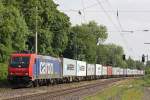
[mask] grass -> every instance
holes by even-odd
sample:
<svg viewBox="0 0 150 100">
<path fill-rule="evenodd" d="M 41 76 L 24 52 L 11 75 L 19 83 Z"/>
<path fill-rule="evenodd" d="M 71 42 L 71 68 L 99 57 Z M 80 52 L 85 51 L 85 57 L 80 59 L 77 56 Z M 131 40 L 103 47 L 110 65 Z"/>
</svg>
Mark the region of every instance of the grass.
<svg viewBox="0 0 150 100">
<path fill-rule="evenodd" d="M 150 76 L 147 76 L 139 79 L 135 79 L 125 80 L 120 82 L 116 84 L 111 87 L 109 87 L 100 92 L 99 92 L 96 94 L 91 96 L 87 96 L 87 97 L 83 99 L 85 100 L 142 100 L 142 99 L 144 95 L 144 87 L 146 86 L 150 86 Z"/>
<path fill-rule="evenodd" d="M 7 68 L 8 70 L 7 64 L 1 63 L 0 64 L 0 81 L 5 80 L 6 80 L 7 76 Z"/>
</svg>

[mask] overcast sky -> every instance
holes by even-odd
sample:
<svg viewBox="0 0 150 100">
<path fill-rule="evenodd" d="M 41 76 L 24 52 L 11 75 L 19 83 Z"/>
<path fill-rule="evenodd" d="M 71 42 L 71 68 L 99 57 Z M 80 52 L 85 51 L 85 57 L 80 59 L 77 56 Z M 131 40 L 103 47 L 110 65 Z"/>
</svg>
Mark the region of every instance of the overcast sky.
<svg viewBox="0 0 150 100">
<path fill-rule="evenodd" d="M 150 30 L 150 0 L 55 0 L 56 3 L 59 4 L 59 9 L 67 14 L 70 18 L 71 23 L 74 25 L 83 23 L 87 23 L 92 20 L 96 21 L 99 24 L 105 25 L 108 29 L 108 32 L 109 36 L 105 43 L 112 43 L 120 45 L 123 47 L 127 56 L 130 56 L 135 59 L 141 60 L 142 53 L 143 54 L 149 54 L 150 57 L 150 45 L 146 45 L 143 43 L 147 42 L 150 43 L 150 32 L 145 32 L 141 30 Z M 129 32 L 120 32 L 121 30 L 130 31 L 134 31 L 133 33 Z M 80 16 L 78 13 L 79 9 L 80 10 L 82 14 Z M 118 18 L 117 15 L 117 8 L 118 10 Z M 84 10 L 82 9 L 85 8 Z"/>
</svg>

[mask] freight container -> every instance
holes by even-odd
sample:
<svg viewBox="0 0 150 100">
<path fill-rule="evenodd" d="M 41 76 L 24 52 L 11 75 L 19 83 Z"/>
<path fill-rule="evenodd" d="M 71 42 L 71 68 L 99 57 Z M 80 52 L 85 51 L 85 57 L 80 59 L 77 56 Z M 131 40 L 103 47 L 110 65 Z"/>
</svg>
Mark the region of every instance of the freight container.
<svg viewBox="0 0 150 100">
<path fill-rule="evenodd" d="M 102 69 L 102 75 L 107 75 L 107 66 L 103 66 Z"/>
<path fill-rule="evenodd" d="M 142 75 L 142 71 L 140 69 L 140 75 Z"/>
<path fill-rule="evenodd" d="M 115 75 L 113 76 L 117 75 L 117 69 L 118 68 L 114 67 L 112 69 L 112 75 Z"/>
<path fill-rule="evenodd" d="M 138 71 L 140 70 L 137 70 L 136 73 L 138 76 Z"/>
<path fill-rule="evenodd" d="M 130 75 L 132 75 L 133 71 L 132 73 L 132 69 L 130 69 Z"/>
<path fill-rule="evenodd" d="M 134 75 L 137 75 L 137 69 L 134 69 Z"/>
<path fill-rule="evenodd" d="M 138 75 L 138 70 L 136 70 L 136 75 Z"/>
<path fill-rule="evenodd" d="M 87 76 L 90 76 L 95 75 L 95 64 L 87 64 Z"/>
<path fill-rule="evenodd" d="M 65 58 L 63 58 L 63 77 L 70 76 L 76 76 L 76 68 L 77 70 L 76 65 L 76 60 Z"/>
<path fill-rule="evenodd" d="M 140 73 L 139 71 L 140 75 L 142 75 L 141 69 L 140 71 L 139 69 Z"/>
<path fill-rule="evenodd" d="M 62 76 L 62 69 L 61 60 L 59 58 L 55 58 L 50 56 L 46 56 L 38 55 L 35 61 L 35 64 L 33 70 L 35 80 L 36 79 L 46 79 L 57 78 L 61 78 Z"/>
<path fill-rule="evenodd" d="M 133 69 L 132 72 L 133 75 L 135 75 L 135 69 Z"/>
<path fill-rule="evenodd" d="M 134 75 L 137 75 L 137 69 L 134 69 Z"/>
<path fill-rule="evenodd" d="M 82 61 L 76 61 L 77 65 L 77 76 L 86 76 L 86 62 Z"/>
<path fill-rule="evenodd" d="M 142 71 L 142 75 L 146 74 L 145 73 L 145 71 L 144 70 L 140 70 Z"/>
<path fill-rule="evenodd" d="M 123 76 L 124 72 L 123 74 L 124 69 L 122 68 L 120 68 L 120 74 L 119 75 Z"/>
<path fill-rule="evenodd" d="M 127 74 L 127 69 L 125 67 L 123 70 L 123 75 L 126 76 Z"/>
<path fill-rule="evenodd" d="M 110 76 L 112 75 L 112 66 L 107 66 L 107 75 Z"/>
<path fill-rule="evenodd" d="M 145 70 L 142 70 L 142 75 L 145 75 Z"/>
<path fill-rule="evenodd" d="M 134 69 L 131 69 L 131 75 L 134 75 Z"/>
<path fill-rule="evenodd" d="M 118 67 L 116 67 L 116 72 L 117 70 L 116 75 L 120 75 L 120 68 Z"/>
<path fill-rule="evenodd" d="M 127 69 L 127 74 L 128 76 L 131 75 L 130 69 Z"/>
<path fill-rule="evenodd" d="M 96 75 L 98 76 L 102 75 L 102 65 L 98 64 L 96 64 Z"/>
<path fill-rule="evenodd" d="M 140 70 L 138 70 L 138 75 L 140 75 Z"/>
</svg>

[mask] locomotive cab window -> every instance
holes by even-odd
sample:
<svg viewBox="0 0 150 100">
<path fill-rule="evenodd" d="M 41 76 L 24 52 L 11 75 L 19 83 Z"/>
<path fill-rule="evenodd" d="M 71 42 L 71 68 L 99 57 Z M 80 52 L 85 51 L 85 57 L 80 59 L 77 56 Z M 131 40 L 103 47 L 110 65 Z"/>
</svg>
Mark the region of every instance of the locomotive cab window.
<svg viewBox="0 0 150 100">
<path fill-rule="evenodd" d="M 10 61 L 10 67 L 14 67 L 25 68 L 29 67 L 29 65 L 30 57 L 12 57 Z"/>
</svg>

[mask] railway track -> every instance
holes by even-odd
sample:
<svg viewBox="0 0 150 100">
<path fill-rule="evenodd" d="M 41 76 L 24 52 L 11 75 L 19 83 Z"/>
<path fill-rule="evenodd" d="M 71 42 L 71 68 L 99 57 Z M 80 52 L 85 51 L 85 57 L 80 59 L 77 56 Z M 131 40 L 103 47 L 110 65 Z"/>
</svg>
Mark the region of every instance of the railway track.
<svg viewBox="0 0 150 100">
<path fill-rule="evenodd" d="M 96 83 L 90 84 L 79 86 L 69 88 L 65 89 L 61 89 L 52 91 L 48 91 L 46 92 L 26 95 L 15 97 L 4 99 L 5 100 L 79 100 L 85 96 L 88 95 L 90 95 L 105 88 L 106 87 L 107 87 L 121 80 L 125 79 L 127 78 L 113 78 L 111 79 L 107 79 L 103 81 L 97 81 Z"/>
</svg>

